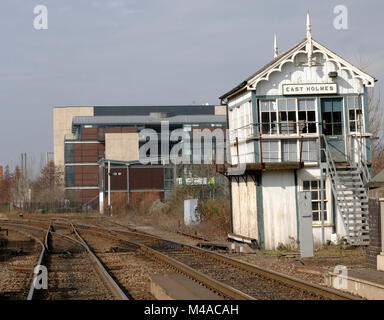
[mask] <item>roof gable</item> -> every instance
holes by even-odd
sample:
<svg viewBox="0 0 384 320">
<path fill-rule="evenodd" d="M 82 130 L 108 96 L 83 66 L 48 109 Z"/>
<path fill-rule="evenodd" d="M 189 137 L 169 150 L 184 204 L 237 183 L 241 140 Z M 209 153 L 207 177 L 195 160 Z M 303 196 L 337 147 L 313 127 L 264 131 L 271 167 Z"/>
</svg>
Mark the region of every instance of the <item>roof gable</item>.
<svg viewBox="0 0 384 320">
<path fill-rule="evenodd" d="M 359 69 L 335 53 L 311 38 L 310 39 L 306 38 L 287 51 L 277 57 L 249 77 L 237 86 L 220 97 L 221 100 L 229 97 L 243 89 L 251 90 L 255 90 L 259 82 L 264 81 L 268 81 L 270 76 L 274 72 L 281 72 L 284 65 L 289 62 L 293 62 L 296 56 L 301 53 L 308 54 L 308 58 L 317 53 L 321 53 L 326 61 L 330 61 L 336 64 L 340 70 L 344 70 L 348 72 L 352 78 L 359 78 L 366 87 L 373 87 L 376 79 L 368 74 Z"/>
</svg>

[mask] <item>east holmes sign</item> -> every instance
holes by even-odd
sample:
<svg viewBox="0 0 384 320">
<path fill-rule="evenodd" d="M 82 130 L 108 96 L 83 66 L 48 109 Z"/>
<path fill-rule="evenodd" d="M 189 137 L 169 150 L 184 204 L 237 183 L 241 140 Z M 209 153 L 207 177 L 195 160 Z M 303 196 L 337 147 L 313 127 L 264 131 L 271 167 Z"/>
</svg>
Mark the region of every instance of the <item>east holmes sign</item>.
<svg viewBox="0 0 384 320">
<path fill-rule="evenodd" d="M 332 83 L 330 84 L 284 84 L 282 87 L 283 91 L 283 95 L 302 95 L 323 94 L 336 94 L 337 92 L 337 84 Z"/>
</svg>

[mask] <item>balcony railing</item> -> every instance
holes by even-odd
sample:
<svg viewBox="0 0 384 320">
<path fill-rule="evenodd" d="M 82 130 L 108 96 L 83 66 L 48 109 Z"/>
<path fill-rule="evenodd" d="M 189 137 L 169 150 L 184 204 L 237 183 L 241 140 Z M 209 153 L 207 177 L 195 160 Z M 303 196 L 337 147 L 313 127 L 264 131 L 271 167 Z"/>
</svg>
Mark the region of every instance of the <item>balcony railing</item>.
<svg viewBox="0 0 384 320">
<path fill-rule="evenodd" d="M 318 122 L 310 121 L 282 121 L 280 122 L 264 122 L 253 124 L 246 125 L 236 129 L 229 130 L 230 140 L 234 140 L 236 138 L 243 139 L 258 138 L 262 135 L 269 136 L 291 136 L 312 135 L 316 135 L 318 132 L 317 128 L 319 124 Z"/>
</svg>

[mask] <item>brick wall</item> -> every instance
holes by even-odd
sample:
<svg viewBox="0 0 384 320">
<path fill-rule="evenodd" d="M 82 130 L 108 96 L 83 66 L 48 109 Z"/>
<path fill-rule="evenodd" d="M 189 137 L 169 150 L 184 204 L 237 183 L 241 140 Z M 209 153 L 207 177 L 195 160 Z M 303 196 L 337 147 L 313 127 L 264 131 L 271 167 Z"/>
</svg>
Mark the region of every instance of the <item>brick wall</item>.
<svg viewBox="0 0 384 320">
<path fill-rule="evenodd" d="M 380 207 L 380 203 L 378 199 L 374 199 L 370 198 L 369 201 L 369 216 L 370 240 L 370 244 L 366 250 L 366 268 L 377 269 L 377 256 L 381 251 L 381 224 Z"/>
</svg>

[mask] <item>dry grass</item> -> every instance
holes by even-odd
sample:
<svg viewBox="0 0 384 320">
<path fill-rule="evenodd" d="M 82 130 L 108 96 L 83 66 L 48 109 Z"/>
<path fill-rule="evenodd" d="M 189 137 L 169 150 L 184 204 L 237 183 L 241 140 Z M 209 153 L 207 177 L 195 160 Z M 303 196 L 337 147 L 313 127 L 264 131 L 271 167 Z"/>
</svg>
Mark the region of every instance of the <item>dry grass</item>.
<svg viewBox="0 0 384 320">
<path fill-rule="evenodd" d="M 177 230 L 193 234 L 197 234 L 205 238 L 212 239 L 224 239 L 229 231 L 229 217 L 230 203 L 228 198 L 224 196 L 215 199 L 199 200 L 199 211 L 202 217 L 202 221 L 199 225 L 193 226 L 184 226 L 184 200 L 192 198 L 194 192 L 191 188 L 184 186 L 179 186 L 172 191 L 168 196 L 167 201 L 161 201 L 157 195 L 153 193 L 143 193 L 136 196 L 124 207 L 118 208 L 114 207 L 114 216 L 124 223 L 144 224 L 168 231 L 174 232 Z"/>
</svg>

